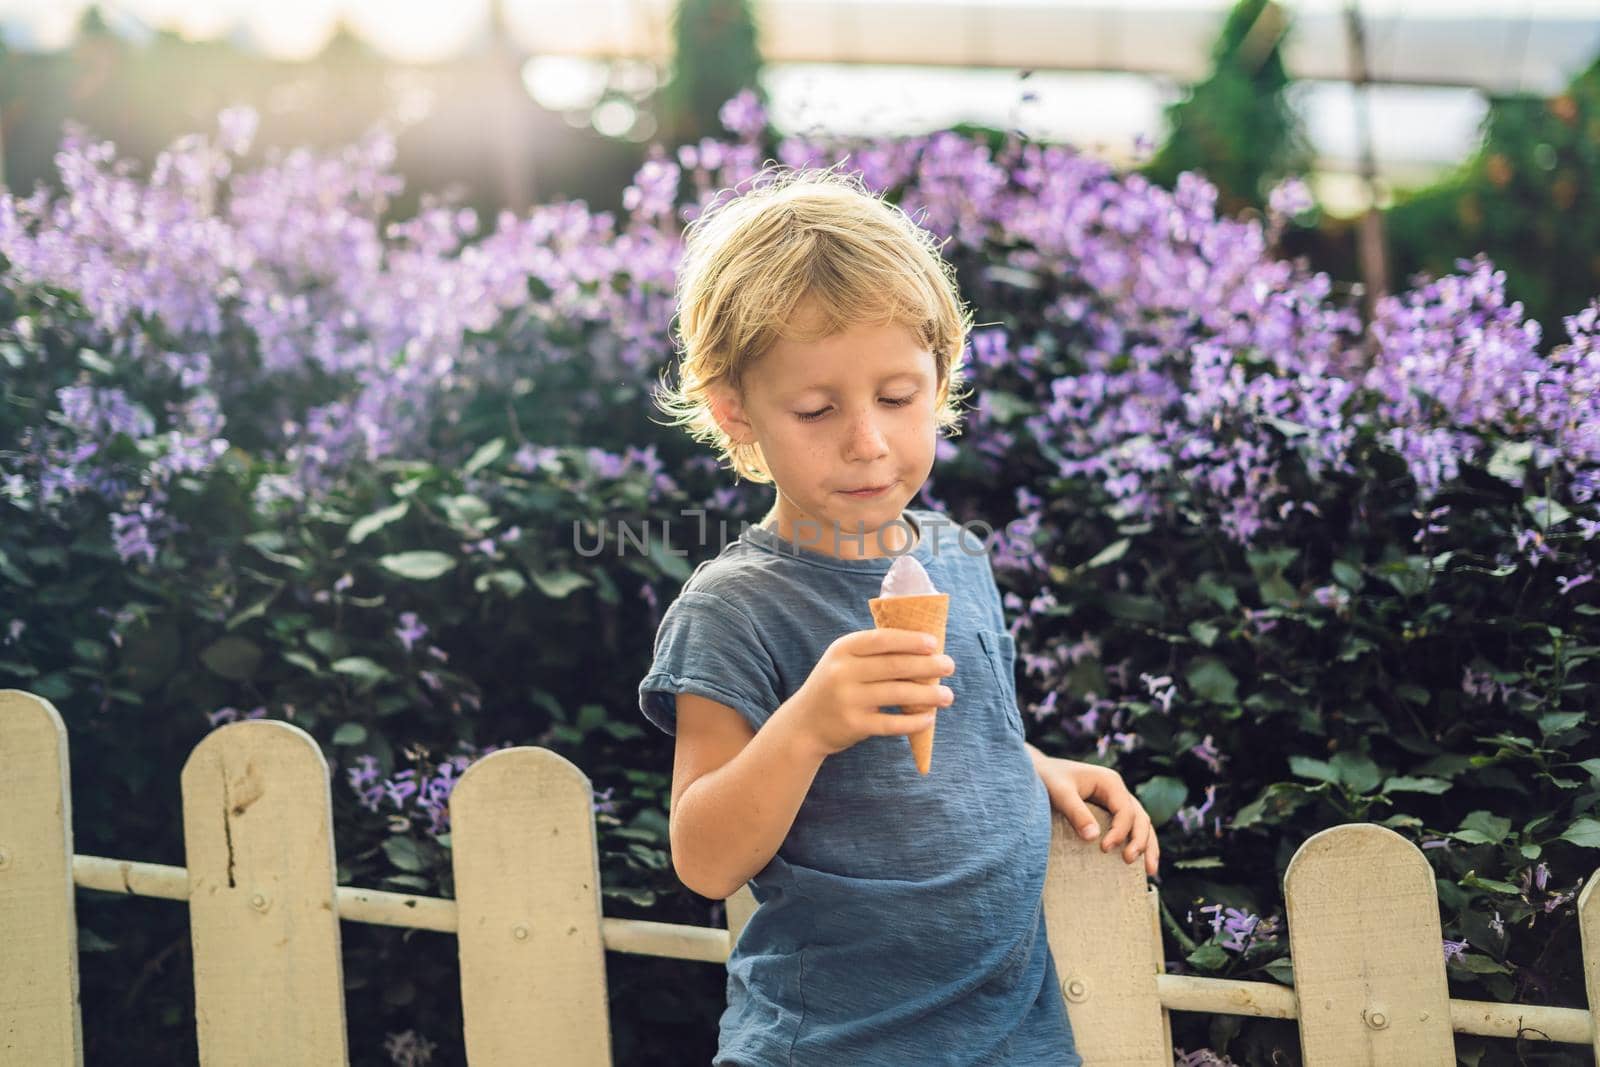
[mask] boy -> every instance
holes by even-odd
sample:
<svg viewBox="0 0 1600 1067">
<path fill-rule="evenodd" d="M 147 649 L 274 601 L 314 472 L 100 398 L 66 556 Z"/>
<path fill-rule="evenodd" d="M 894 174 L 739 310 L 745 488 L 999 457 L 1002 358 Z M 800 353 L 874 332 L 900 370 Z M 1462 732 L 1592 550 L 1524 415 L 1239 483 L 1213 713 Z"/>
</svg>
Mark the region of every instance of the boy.
<svg viewBox="0 0 1600 1067">
<path fill-rule="evenodd" d="M 984 547 L 933 510 L 906 509 L 930 475 L 938 432 L 955 427 L 968 318 L 932 239 L 900 211 L 833 171 L 788 172 L 705 214 L 690 227 L 679 289 L 681 385 L 660 398 L 665 410 L 728 458 L 738 475 L 775 485 L 775 504 L 763 522 L 697 568 L 660 622 L 652 668 L 640 685 L 641 711 L 676 740 L 669 830 L 674 866 L 687 887 L 721 899 L 749 881 L 759 905 L 731 954 L 716 1064 L 1080 1064 L 1046 936 L 1041 898 L 1054 804 L 1089 839 L 1098 829 L 1083 800 L 1099 801 L 1114 815 L 1102 849 L 1127 841 L 1123 858 L 1156 873 L 1159 849 L 1148 817 L 1114 770 L 1045 756 L 1026 743 L 1014 686 L 1014 648 Z M 894 557 L 911 552 L 951 601 L 944 655 L 922 634 L 873 626 L 868 606 Z M 925 729 L 939 715 L 931 773 L 920 776 L 901 737 Z M 921 706 L 950 710 L 894 715 L 883 708 Z"/>
</svg>

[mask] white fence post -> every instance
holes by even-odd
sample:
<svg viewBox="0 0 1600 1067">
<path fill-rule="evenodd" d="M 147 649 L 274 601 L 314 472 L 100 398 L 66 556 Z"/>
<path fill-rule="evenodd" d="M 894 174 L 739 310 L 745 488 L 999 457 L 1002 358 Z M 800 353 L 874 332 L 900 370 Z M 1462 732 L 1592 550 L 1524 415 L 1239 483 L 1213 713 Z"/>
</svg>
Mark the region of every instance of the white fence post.
<svg viewBox="0 0 1600 1067">
<path fill-rule="evenodd" d="M 0 690 L 0 961 L 0 1063 L 81 1066 L 83 1062 L 74 892 L 69 768 L 66 731 L 58 713 L 47 700 L 16 690 Z"/>
<path fill-rule="evenodd" d="M 492 752 L 469 767 L 451 793 L 450 807 L 466 1053 L 474 1067 L 533 1064 L 585 1067 L 611 1064 L 611 1055 L 599 867 L 591 784 L 579 769 L 560 755 L 541 748 L 519 747 Z"/>
<path fill-rule="evenodd" d="M 1592 1029 L 1591 1046 L 1596 1062 L 1600 1064 L 1600 888 L 1600 871 L 1590 876 L 1579 895 L 1577 902 L 1586 992 Z"/>
<path fill-rule="evenodd" d="M 1121 846 L 1103 853 L 1098 838 L 1084 842 L 1063 813 L 1053 812 L 1051 849 L 1043 900 L 1048 936 L 1077 1050 L 1086 1064 L 1109 1067 L 1169 1067 L 1173 1062 L 1169 1017 L 1159 998 L 1157 978 L 1164 966 L 1155 889 L 1148 885 L 1142 858 L 1132 865 L 1123 861 Z M 1103 808 L 1089 804 L 1103 835 L 1110 826 L 1110 816 Z"/>
<path fill-rule="evenodd" d="M 1285 898 L 1303 1058 L 1306 1067 L 1403 1067 L 1456 1061 L 1435 876 L 1421 850 L 1396 832 L 1374 824 L 1349 824 L 1312 834 L 1297 850 L 1285 873 Z"/>
<path fill-rule="evenodd" d="M 181 774 L 199 1055 L 202 1063 L 228 1067 L 239 1065 L 345 1065 L 348 1061 L 328 765 L 314 739 L 293 724 L 266 719 L 225 724 L 205 737 L 192 751 Z"/>
</svg>

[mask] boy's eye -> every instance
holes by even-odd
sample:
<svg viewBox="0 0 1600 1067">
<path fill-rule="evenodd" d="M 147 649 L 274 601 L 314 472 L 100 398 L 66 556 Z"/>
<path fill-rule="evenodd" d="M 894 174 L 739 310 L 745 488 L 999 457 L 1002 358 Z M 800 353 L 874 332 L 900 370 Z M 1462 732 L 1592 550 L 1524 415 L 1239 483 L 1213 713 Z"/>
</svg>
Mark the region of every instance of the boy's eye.
<svg viewBox="0 0 1600 1067">
<path fill-rule="evenodd" d="M 813 412 L 795 412 L 797 418 L 804 422 L 816 421 L 826 414 L 831 409 L 826 407 Z M 894 398 L 885 397 L 881 398 L 885 404 L 891 407 L 902 407 L 908 404 L 915 398 L 916 394 L 914 393 L 904 397 Z"/>
</svg>

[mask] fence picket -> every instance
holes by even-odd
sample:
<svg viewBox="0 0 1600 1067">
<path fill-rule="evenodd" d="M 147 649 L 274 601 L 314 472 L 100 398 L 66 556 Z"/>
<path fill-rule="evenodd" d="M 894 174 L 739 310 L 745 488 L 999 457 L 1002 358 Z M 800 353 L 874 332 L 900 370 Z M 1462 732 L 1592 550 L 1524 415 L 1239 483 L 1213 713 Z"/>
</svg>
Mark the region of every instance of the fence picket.
<svg viewBox="0 0 1600 1067">
<path fill-rule="evenodd" d="M 0 1063 L 83 1065 L 72 864 L 73 850 L 67 734 L 58 713 L 48 701 L 18 690 L 0 690 L 0 958 Z"/>
<path fill-rule="evenodd" d="M 285 722 L 264 719 L 229 724 L 212 731 L 192 751 L 181 774 L 199 1055 L 203 1065 L 344 1065 L 348 1062 L 328 766 L 318 745 L 305 731 Z"/>
<path fill-rule="evenodd" d="M 1055 811 L 1043 903 L 1048 935 L 1077 1049 L 1086 1063 L 1101 1067 L 1168 1067 L 1173 1063 L 1169 1017 L 1160 1002 L 1156 977 L 1164 969 L 1156 890 L 1148 885 L 1142 862 L 1124 863 L 1121 847 L 1102 853 L 1098 841 L 1084 842 L 1063 814 Z M 1110 826 L 1110 816 L 1103 808 L 1089 804 L 1103 835 Z"/>
<path fill-rule="evenodd" d="M 730 953 L 758 905 L 748 883 L 725 900 L 725 919 L 729 935 L 729 947 Z"/>
<path fill-rule="evenodd" d="M 590 781 L 577 767 L 553 751 L 516 747 L 491 753 L 469 767 L 451 793 L 450 805 L 466 1052 L 473 1067 L 498 1067 L 512 1064 L 609 1065 L 611 1058 L 599 867 Z"/>
<path fill-rule="evenodd" d="M 1455 1062 L 1451 1010 L 1442 945 L 1442 932 L 1433 870 L 1419 849 L 1393 830 L 1373 824 L 1349 824 L 1328 829 L 1308 837 L 1290 861 L 1283 880 L 1304 1067 L 1376 1067 Z"/>
<path fill-rule="evenodd" d="M 1600 888 L 1600 873 L 1589 877 L 1578 897 L 1577 903 L 1586 993 L 1591 1024 L 1591 1047 L 1596 1063 L 1600 1063 Z"/>
</svg>

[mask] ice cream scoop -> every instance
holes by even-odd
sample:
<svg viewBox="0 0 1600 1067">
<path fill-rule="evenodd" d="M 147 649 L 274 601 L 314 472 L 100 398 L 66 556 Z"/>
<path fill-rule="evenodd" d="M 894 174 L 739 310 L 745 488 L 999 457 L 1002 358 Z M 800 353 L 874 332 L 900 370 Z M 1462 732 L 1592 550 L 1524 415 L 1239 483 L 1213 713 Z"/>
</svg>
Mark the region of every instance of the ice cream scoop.
<svg viewBox="0 0 1600 1067">
<path fill-rule="evenodd" d="M 915 557 L 909 554 L 898 556 L 891 565 L 882 582 L 880 597 L 886 597 L 933 594 L 937 593 L 925 569 Z"/>
<path fill-rule="evenodd" d="M 923 566 L 912 555 L 899 556 L 891 565 L 883 580 L 879 597 L 869 599 L 869 607 L 877 627 L 915 630 L 933 635 L 937 640 L 936 653 L 943 653 L 949 595 L 937 592 Z M 919 773 L 926 775 L 930 770 L 935 726 L 907 736 Z M 904 707 L 908 714 L 940 710 L 937 705 Z M 938 678 L 919 679 L 927 684 L 937 684 Z"/>
</svg>

